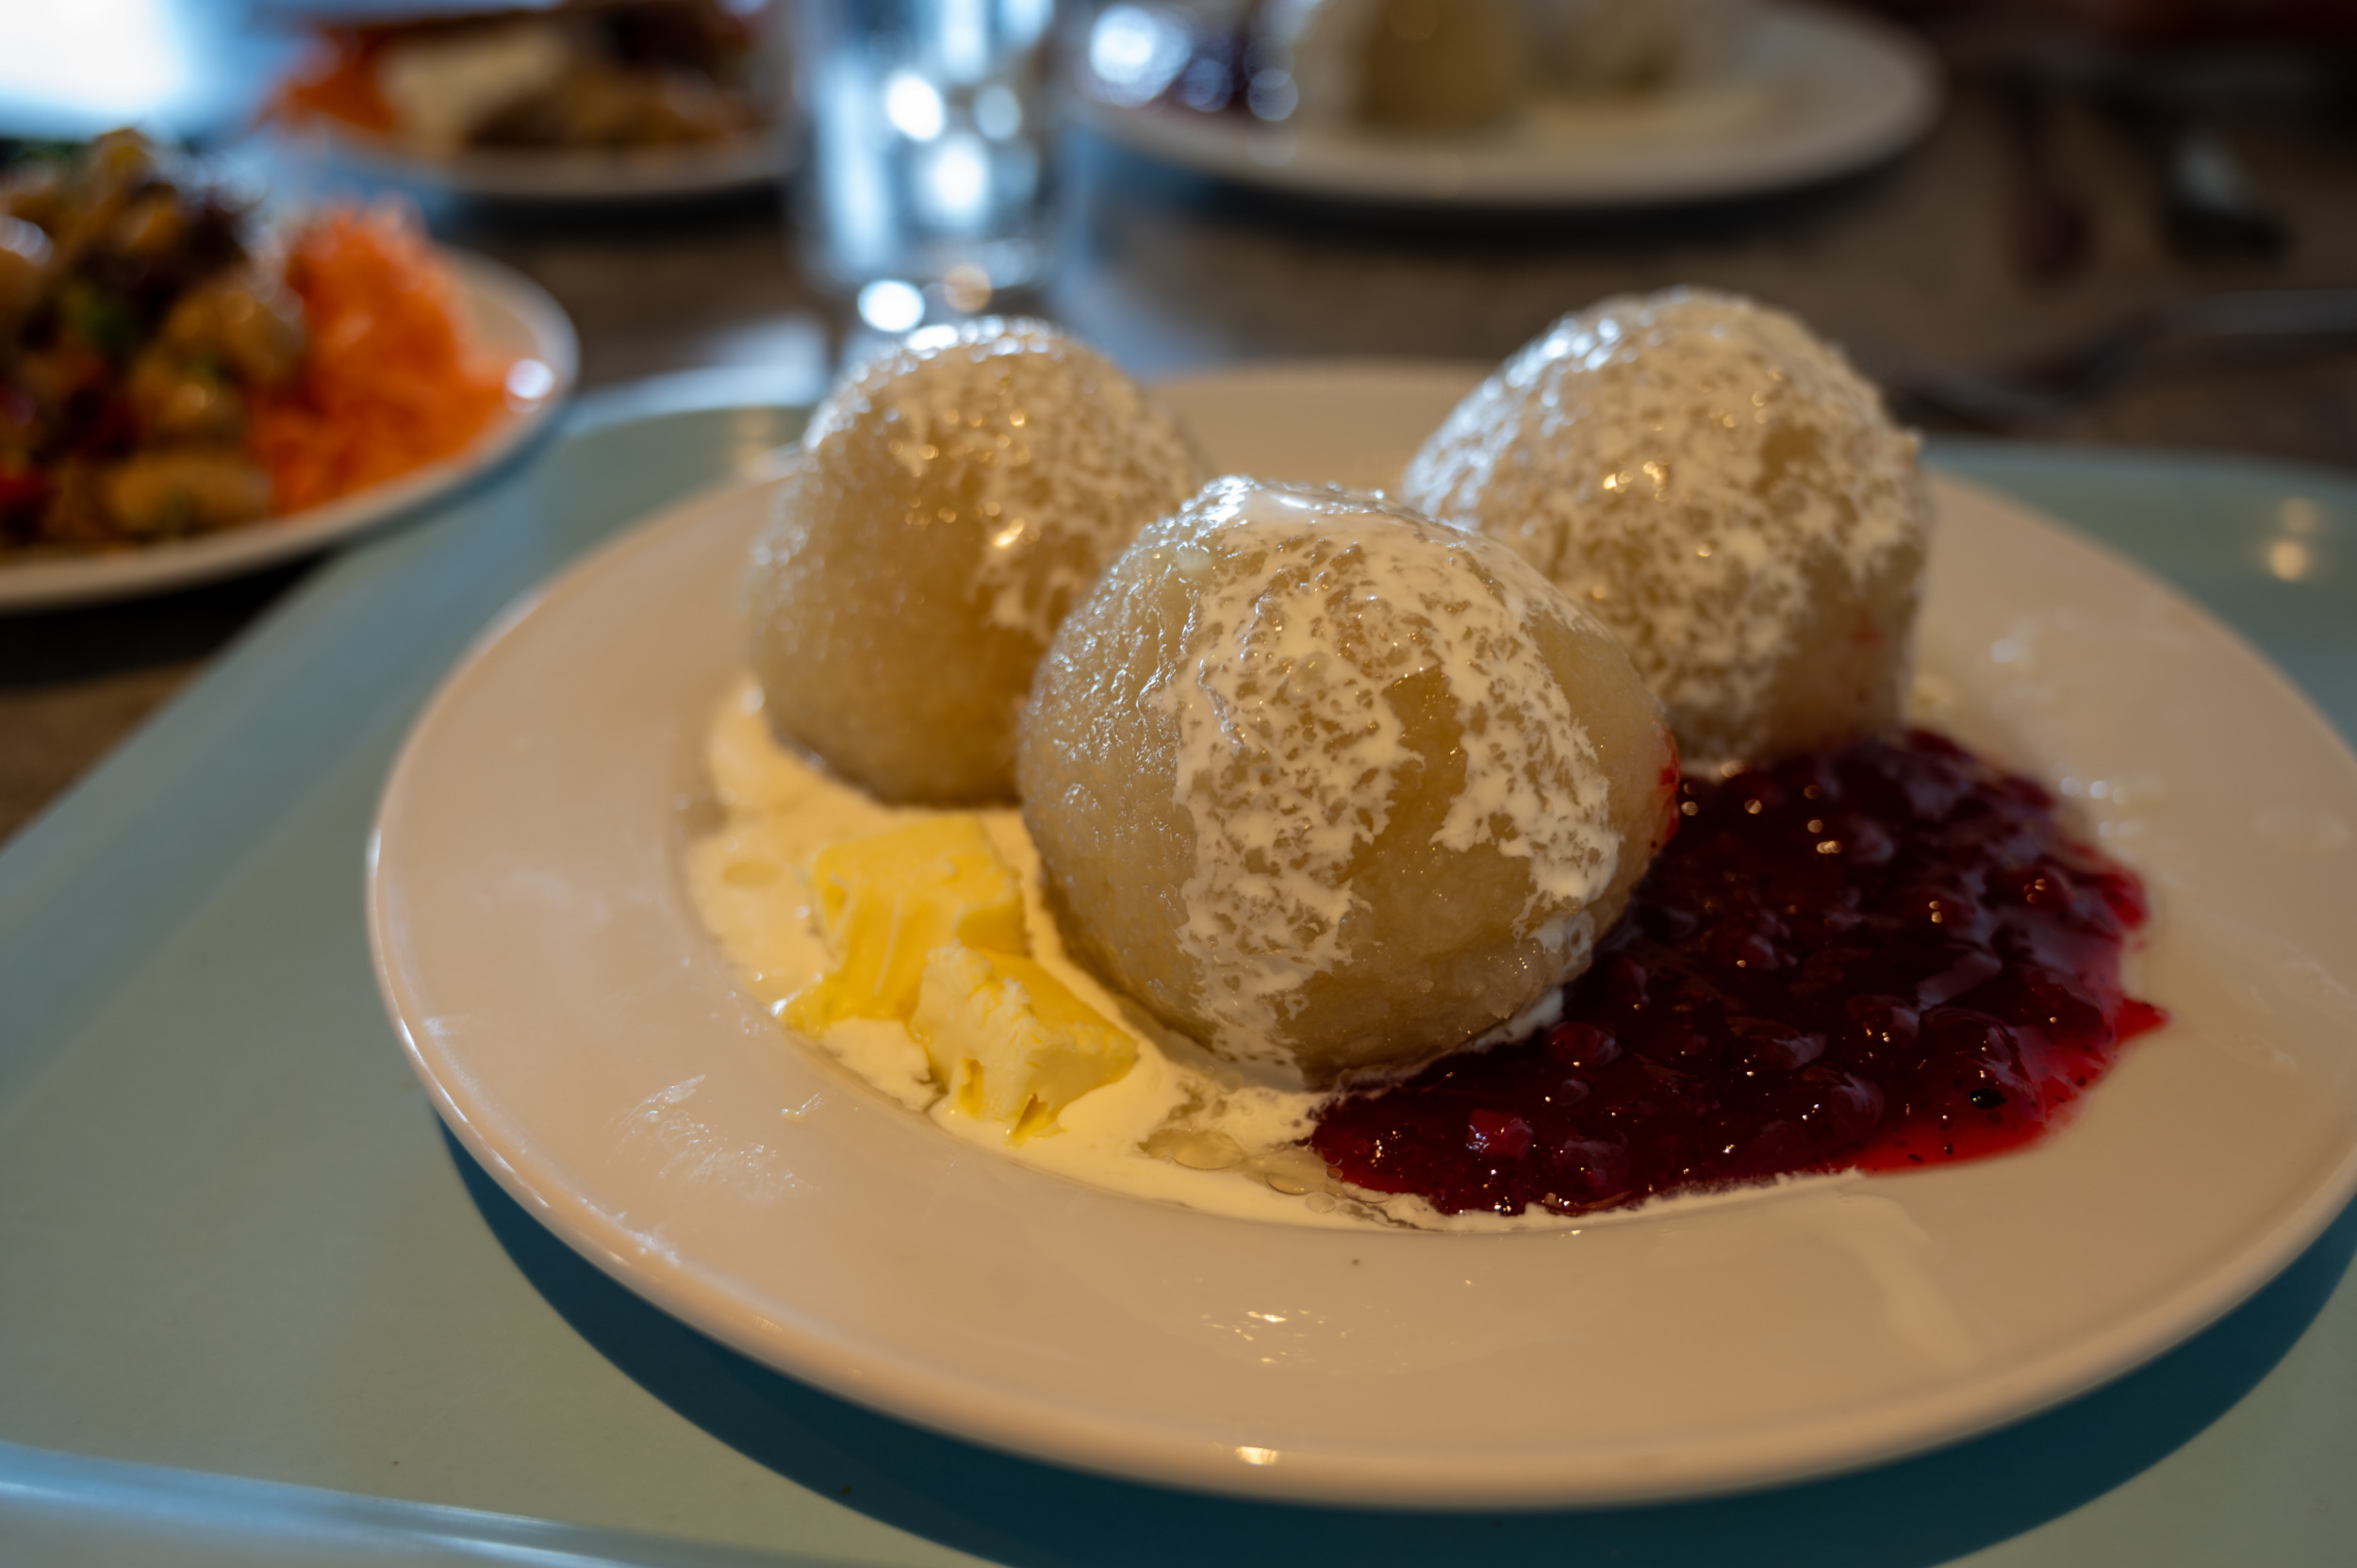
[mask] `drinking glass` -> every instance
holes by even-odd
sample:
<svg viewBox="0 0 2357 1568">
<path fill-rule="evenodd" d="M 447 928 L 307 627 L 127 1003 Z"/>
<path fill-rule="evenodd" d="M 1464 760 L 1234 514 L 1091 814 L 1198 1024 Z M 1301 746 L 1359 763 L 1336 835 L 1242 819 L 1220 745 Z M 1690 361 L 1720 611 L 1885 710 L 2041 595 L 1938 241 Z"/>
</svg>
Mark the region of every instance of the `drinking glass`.
<svg viewBox="0 0 2357 1568">
<path fill-rule="evenodd" d="M 880 331 L 907 331 L 936 304 L 956 314 L 975 314 L 1001 291 L 1034 284 L 1044 272 L 1053 183 L 1045 74 L 1054 0 L 796 0 L 794 46 L 810 132 L 799 219 L 806 262 L 824 281 L 859 294 L 862 315 Z"/>
</svg>

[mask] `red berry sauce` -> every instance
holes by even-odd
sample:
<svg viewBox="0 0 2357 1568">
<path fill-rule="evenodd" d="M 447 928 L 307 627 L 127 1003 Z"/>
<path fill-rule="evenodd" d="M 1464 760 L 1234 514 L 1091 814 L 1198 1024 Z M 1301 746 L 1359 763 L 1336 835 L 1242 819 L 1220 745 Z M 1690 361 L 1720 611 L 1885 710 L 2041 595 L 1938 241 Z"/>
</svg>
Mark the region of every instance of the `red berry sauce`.
<svg viewBox="0 0 2357 1568">
<path fill-rule="evenodd" d="M 1986 765 L 1945 737 L 1920 732 L 1681 786 L 1683 820 L 1586 974 L 1567 987 L 1564 1022 L 1522 1041 L 1441 1060 L 1397 1086 L 1346 1096 L 1326 1110 L 1310 1142 L 1340 1177 L 1371 1191 L 1419 1194 L 1442 1212 L 1601 1211 L 1663 1194 L 1839 1168 L 1890 1169 L 1988 1155 L 2036 1140 L 2112 1065 L 2123 1042 L 2166 1021 L 2160 1010 L 2123 995 L 2118 967 L 2123 940 L 2146 919 L 2146 896 L 2134 875 L 2064 834 L 2045 788 Z"/>
</svg>

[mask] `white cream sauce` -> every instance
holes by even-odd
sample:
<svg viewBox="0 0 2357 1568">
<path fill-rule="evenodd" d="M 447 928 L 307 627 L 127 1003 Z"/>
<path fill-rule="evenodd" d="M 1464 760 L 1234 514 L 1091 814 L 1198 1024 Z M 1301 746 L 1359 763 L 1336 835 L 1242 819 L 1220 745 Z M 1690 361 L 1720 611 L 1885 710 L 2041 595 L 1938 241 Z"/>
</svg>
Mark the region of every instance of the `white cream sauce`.
<svg viewBox="0 0 2357 1568">
<path fill-rule="evenodd" d="M 1510 1218 L 1486 1213 L 1442 1214 L 1420 1198 L 1367 1193 L 1335 1181 L 1301 1145 L 1331 1094 L 1278 1088 L 1207 1053 L 1105 986 L 1066 954 L 1046 907 L 1038 860 L 1016 810 L 979 812 L 995 847 L 1023 878 L 1033 957 L 1090 1004 L 1138 1037 L 1139 1064 L 1121 1080 L 1073 1100 L 1059 1116 L 1061 1131 L 1012 1144 L 1004 1127 L 959 1113 L 931 1080 L 922 1049 L 898 1022 L 855 1019 L 832 1026 L 816 1044 L 859 1078 L 964 1142 L 1099 1188 L 1234 1216 L 1324 1227 L 1379 1227 L 1473 1231 L 1555 1230 L 1618 1222 L 1622 1214 L 1567 1217 L 1537 1210 Z M 708 779 L 726 820 L 686 845 L 685 872 L 698 910 L 752 995 L 776 1016 L 786 998 L 822 975 L 829 961 L 799 869 L 824 845 L 917 816 L 921 808 L 885 807 L 777 743 L 763 718 L 758 685 L 746 676 L 717 708 L 704 748 Z M 1641 1213 L 1728 1202 L 1732 1195 L 1717 1194 L 1652 1201 Z M 780 1023 L 782 1048 L 804 1040 Z"/>
</svg>

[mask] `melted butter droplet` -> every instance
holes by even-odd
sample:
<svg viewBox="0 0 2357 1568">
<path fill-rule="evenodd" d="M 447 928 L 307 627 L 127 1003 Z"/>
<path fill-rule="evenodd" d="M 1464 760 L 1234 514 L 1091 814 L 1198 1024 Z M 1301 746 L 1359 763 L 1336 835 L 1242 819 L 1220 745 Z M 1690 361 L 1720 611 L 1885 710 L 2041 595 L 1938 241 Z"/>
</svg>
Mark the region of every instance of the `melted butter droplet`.
<svg viewBox="0 0 2357 1568">
<path fill-rule="evenodd" d="M 2271 574 L 2283 581 L 2297 581 L 2309 573 L 2311 557 L 2307 545 L 2296 539 L 2279 538 L 2269 545 L 2266 552 L 2266 565 Z"/>
</svg>

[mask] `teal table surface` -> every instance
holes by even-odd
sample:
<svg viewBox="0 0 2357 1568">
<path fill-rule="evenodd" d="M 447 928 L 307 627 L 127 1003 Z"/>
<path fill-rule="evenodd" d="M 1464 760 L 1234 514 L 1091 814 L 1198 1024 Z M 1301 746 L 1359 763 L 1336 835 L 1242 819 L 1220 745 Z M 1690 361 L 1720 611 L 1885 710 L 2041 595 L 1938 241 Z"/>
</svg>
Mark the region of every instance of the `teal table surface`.
<svg viewBox="0 0 2357 1568">
<path fill-rule="evenodd" d="M 615 1285 L 525 1216 L 442 1132 L 377 1002 L 362 919 L 363 854 L 379 788 L 413 714 L 503 606 L 585 549 L 688 492 L 727 479 L 799 431 L 799 411 L 743 404 L 726 384 L 673 381 L 588 400 L 558 437 L 494 480 L 320 569 L 177 701 L 0 855 L 0 1562 L 35 1564 L 536 1563 L 788 1564 L 1350 1564 L 1542 1561 L 1883 1568 L 2349 1563 L 2357 1554 L 2357 1210 L 2236 1312 L 2155 1362 L 2060 1409 L 1949 1450 L 1828 1482 L 1681 1506 L 1531 1514 L 1378 1514 L 1217 1500 L 1055 1470 L 916 1429 L 819 1394 L 710 1343 Z M 2347 735 L 2357 732 L 2357 481 L 2319 471 L 2195 458 L 1963 444 L 1934 447 L 1934 461 L 2056 515 L 2175 582 L 2273 657 Z"/>
</svg>

